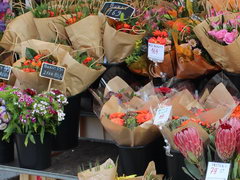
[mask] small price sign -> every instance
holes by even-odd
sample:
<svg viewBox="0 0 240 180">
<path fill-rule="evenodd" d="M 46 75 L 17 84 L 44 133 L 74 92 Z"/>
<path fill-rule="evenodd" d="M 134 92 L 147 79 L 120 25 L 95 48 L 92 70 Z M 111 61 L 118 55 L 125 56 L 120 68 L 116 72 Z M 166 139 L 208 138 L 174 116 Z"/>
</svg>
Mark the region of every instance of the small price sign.
<svg viewBox="0 0 240 180">
<path fill-rule="evenodd" d="M 60 66 L 50 64 L 46 63 L 43 63 L 40 71 L 40 76 L 46 78 L 55 80 L 59 81 L 63 81 L 65 73 L 65 68 Z"/>
<path fill-rule="evenodd" d="M 162 63 L 164 60 L 164 47 L 165 49 L 164 45 L 157 44 L 153 43 L 148 43 L 148 59 L 149 59 L 154 62 L 158 63 Z"/>
<path fill-rule="evenodd" d="M 163 124 L 168 121 L 168 120 L 172 113 L 172 106 L 164 106 L 166 107 L 159 108 L 157 111 L 156 115 L 154 119 L 154 123 L 155 125 L 159 125 Z"/>
<path fill-rule="evenodd" d="M 117 2 L 105 2 L 100 12 L 104 14 L 110 18 L 115 19 L 120 19 L 121 14 L 123 13 L 125 19 L 129 18 L 134 14 L 135 10 L 134 8 L 126 4 Z"/>
<path fill-rule="evenodd" d="M 229 173 L 230 167 L 230 163 L 223 163 L 213 162 L 209 162 L 208 165 L 207 171 L 206 180 L 228 180 Z"/>
<path fill-rule="evenodd" d="M 10 66 L 5 65 L 1 64 L 0 65 L 0 79 L 7 80 L 11 79 L 10 78 L 11 70 L 12 72 L 12 67 Z"/>
</svg>

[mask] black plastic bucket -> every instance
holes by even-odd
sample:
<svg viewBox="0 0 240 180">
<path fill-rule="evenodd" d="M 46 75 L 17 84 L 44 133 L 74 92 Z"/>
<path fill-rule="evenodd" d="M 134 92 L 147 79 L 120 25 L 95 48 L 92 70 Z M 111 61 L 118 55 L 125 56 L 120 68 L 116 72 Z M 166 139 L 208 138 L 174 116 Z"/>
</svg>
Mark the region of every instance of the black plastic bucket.
<svg viewBox="0 0 240 180">
<path fill-rule="evenodd" d="M 148 145 L 144 146 L 130 147 L 122 146 L 118 146 L 119 152 L 119 164 L 120 168 L 119 170 L 120 174 L 130 175 L 135 174 L 139 176 L 143 175 L 149 163 L 149 162 L 154 161 L 156 166 L 157 173 L 160 174 L 165 174 L 166 172 L 166 159 L 163 147 L 164 143 L 163 144 L 163 139 L 162 137 L 151 143 Z"/>
<path fill-rule="evenodd" d="M 184 157 L 180 152 L 173 150 L 171 150 L 171 155 L 172 153 L 173 157 L 167 156 L 167 176 L 172 180 L 192 180 L 192 178 L 183 172 L 182 167 L 185 167 L 184 158 Z"/>
<path fill-rule="evenodd" d="M 53 145 L 53 150 L 58 151 L 66 150 L 74 148 L 78 146 L 79 126 L 80 105 L 80 104 L 80 94 L 68 98 L 68 103 L 64 108 L 65 118 L 61 123 L 61 124 L 57 129 L 57 134 L 54 138 Z"/>
<path fill-rule="evenodd" d="M 224 71 L 222 72 L 228 77 L 238 90 L 239 92 L 240 90 L 240 74 L 230 72 Z"/>
<path fill-rule="evenodd" d="M 28 144 L 26 147 L 24 143 L 26 136 L 26 134 L 16 134 L 16 143 L 18 155 L 19 165 L 20 167 L 25 168 L 39 170 L 45 169 L 51 166 L 51 152 L 52 146 L 51 148 L 52 142 L 52 136 L 49 134 L 45 134 L 44 139 L 44 143 L 42 144 L 40 140 L 40 136 L 36 135 L 34 136 L 36 144 L 34 144 L 29 140 Z"/>
<path fill-rule="evenodd" d="M 12 139 L 13 138 L 11 138 L 9 143 L 4 141 L 2 141 L 3 133 L 4 132 L 0 131 L 0 163 L 8 163 L 12 161 L 14 161 L 14 143 Z"/>
</svg>

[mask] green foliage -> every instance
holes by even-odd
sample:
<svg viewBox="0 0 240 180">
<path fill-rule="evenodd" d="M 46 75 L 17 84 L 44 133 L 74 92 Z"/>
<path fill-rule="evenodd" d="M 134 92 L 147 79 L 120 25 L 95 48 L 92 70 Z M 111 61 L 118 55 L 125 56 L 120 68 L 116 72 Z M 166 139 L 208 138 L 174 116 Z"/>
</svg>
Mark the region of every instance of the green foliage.
<svg viewBox="0 0 240 180">
<path fill-rule="evenodd" d="M 143 52 L 142 52 L 141 48 L 143 44 L 143 40 L 138 40 L 140 41 L 136 41 L 135 46 L 133 53 L 126 58 L 125 61 L 127 64 L 128 65 L 129 65 L 138 61 L 138 59 L 145 53 Z"/>
<path fill-rule="evenodd" d="M 3 140 L 9 141 L 10 136 L 14 133 L 26 134 L 26 138 L 24 143 L 27 147 L 29 140 L 33 143 L 35 143 L 34 135 L 40 135 L 41 142 L 43 143 L 45 133 L 49 133 L 55 135 L 56 135 L 56 128 L 61 122 L 64 118 L 63 107 L 67 102 L 66 97 L 56 90 L 52 90 L 48 92 L 44 92 L 40 94 L 38 94 L 33 90 L 28 89 L 24 91 L 22 91 L 16 88 L 7 87 L 6 89 L 0 92 L 0 96 L 6 103 L 7 110 L 10 114 L 12 118 L 4 132 Z"/>
<path fill-rule="evenodd" d="M 90 58 L 87 52 L 78 52 L 74 55 L 74 59 L 80 63 L 80 64 L 84 64 L 90 68 L 97 70 L 100 70 L 102 67 L 103 66 L 95 61 L 97 60 L 94 60 L 91 56 Z M 87 59 L 90 59 L 88 62 Z"/>
<path fill-rule="evenodd" d="M 28 58 L 29 60 L 34 59 L 35 56 L 39 54 L 35 51 L 35 50 L 30 48 L 26 48 L 25 52 L 25 56 L 27 60 Z"/>
</svg>

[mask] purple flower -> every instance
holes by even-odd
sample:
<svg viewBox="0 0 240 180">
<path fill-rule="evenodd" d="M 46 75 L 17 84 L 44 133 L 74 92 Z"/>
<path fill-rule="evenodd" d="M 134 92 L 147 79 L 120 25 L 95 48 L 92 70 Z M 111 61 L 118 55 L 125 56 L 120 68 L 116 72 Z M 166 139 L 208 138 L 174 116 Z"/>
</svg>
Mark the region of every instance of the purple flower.
<svg viewBox="0 0 240 180">
<path fill-rule="evenodd" d="M 226 29 L 222 29 L 222 30 L 217 31 L 215 35 L 215 37 L 218 41 L 222 42 L 225 36 L 228 32 Z"/>
<path fill-rule="evenodd" d="M 6 27 L 6 25 L 3 20 L 0 20 L 0 31 L 3 32 L 5 31 Z"/>
<path fill-rule="evenodd" d="M 0 12 L 6 12 L 7 9 L 11 7 L 10 6 L 8 2 L 0 2 Z"/>
<path fill-rule="evenodd" d="M 19 100 L 20 104 L 21 102 L 25 102 L 27 106 L 30 106 L 34 101 L 31 96 L 24 94 L 19 98 L 18 102 Z"/>
<path fill-rule="evenodd" d="M 34 117 L 32 117 L 31 120 L 34 124 L 36 122 L 36 118 Z"/>
</svg>

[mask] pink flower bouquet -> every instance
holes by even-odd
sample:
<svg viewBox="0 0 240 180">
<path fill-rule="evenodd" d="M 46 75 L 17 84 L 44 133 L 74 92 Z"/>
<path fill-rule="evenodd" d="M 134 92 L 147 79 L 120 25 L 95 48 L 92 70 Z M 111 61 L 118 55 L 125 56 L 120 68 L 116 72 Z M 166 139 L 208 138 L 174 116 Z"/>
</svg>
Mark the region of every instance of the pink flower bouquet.
<svg viewBox="0 0 240 180">
<path fill-rule="evenodd" d="M 201 42 L 203 46 L 208 52 L 215 62 L 218 65 L 224 70 L 235 73 L 240 73 L 240 65 L 239 61 L 240 53 L 240 39 L 239 35 L 240 29 L 239 27 L 240 23 L 240 18 L 239 14 L 230 13 L 210 18 L 204 21 L 195 27 L 194 31 L 198 38 Z"/>
</svg>

